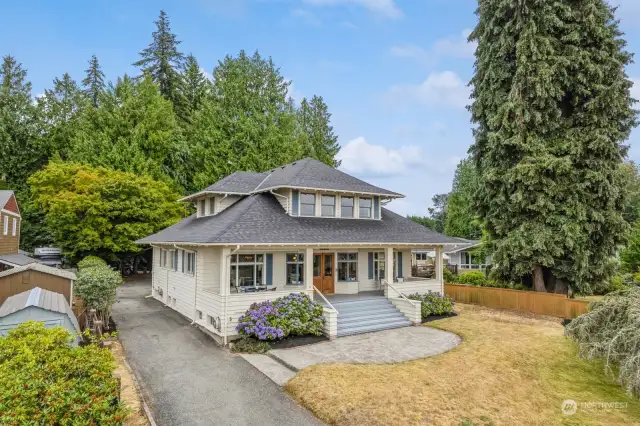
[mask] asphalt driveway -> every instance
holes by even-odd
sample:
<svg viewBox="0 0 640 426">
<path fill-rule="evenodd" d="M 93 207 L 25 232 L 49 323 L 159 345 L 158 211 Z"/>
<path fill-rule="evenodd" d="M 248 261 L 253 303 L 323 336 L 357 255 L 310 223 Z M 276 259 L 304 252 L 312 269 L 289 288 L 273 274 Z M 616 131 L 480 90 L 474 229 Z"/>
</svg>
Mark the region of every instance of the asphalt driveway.
<svg viewBox="0 0 640 426">
<path fill-rule="evenodd" d="M 309 412 L 299 406 L 274 383 L 239 356 L 235 356 L 218 346 L 207 336 L 190 324 L 189 320 L 152 298 L 145 298 L 150 292 L 150 279 L 139 280 L 125 283 L 118 291 L 118 302 L 114 305 L 113 314 L 129 363 L 142 381 L 142 391 L 151 408 L 158 426 L 173 425 L 314 425 L 321 424 Z"/>
</svg>

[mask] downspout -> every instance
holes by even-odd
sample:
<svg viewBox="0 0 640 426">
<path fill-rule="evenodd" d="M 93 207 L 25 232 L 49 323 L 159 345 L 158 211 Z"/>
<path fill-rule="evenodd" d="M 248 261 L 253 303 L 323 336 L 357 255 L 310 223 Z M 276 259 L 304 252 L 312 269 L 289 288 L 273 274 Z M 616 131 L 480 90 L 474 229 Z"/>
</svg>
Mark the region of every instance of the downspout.
<svg viewBox="0 0 640 426">
<path fill-rule="evenodd" d="M 228 339 L 226 327 L 227 323 L 227 313 L 228 299 L 229 293 L 225 296 L 224 311 L 223 310 L 224 315 L 223 317 L 225 323 L 223 341 L 223 346 L 226 346 L 228 342 L 227 339 Z M 230 260 L 231 256 L 235 254 L 240 249 L 240 245 L 238 244 L 235 249 L 228 254 L 225 258 L 223 268 L 224 268 L 225 276 L 230 276 L 227 273 L 228 270 L 227 265 L 230 265 Z M 226 290 L 229 291 L 229 287 L 227 286 Z M 221 281 L 221 288 L 223 284 Z"/>
</svg>

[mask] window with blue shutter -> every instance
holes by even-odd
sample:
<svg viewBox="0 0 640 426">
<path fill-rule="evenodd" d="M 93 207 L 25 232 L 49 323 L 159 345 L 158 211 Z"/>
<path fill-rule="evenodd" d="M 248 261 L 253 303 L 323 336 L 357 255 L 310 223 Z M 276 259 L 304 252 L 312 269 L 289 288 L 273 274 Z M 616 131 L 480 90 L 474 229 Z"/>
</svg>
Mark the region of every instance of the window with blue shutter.
<svg viewBox="0 0 640 426">
<path fill-rule="evenodd" d="M 403 271 L 402 256 L 402 252 L 398 252 L 397 255 L 397 270 L 398 278 L 403 278 Z"/>
<path fill-rule="evenodd" d="M 273 271 L 273 254 L 268 253 L 267 255 L 266 253 L 266 283 L 267 287 L 272 285 Z"/>
<path fill-rule="evenodd" d="M 292 215 L 294 216 L 298 216 L 299 214 L 299 191 L 293 189 L 292 194 Z"/>
<path fill-rule="evenodd" d="M 379 219 L 380 217 L 380 201 L 379 197 L 374 197 L 374 217 L 375 219 Z"/>
<path fill-rule="evenodd" d="M 368 255 L 368 277 L 370 280 L 374 279 L 374 256 L 373 252 L 369 252 Z"/>
</svg>

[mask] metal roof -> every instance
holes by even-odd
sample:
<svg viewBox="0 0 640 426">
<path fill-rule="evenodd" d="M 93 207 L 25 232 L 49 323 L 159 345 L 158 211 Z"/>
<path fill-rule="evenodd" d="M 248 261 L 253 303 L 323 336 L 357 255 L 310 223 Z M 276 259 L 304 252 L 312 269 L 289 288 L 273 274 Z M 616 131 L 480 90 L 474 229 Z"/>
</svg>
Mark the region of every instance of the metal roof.
<svg viewBox="0 0 640 426">
<path fill-rule="evenodd" d="M 355 219 L 296 217 L 288 215 L 274 196 L 268 193 L 263 193 L 245 197 L 217 215 L 198 218 L 193 215 L 155 234 L 137 241 L 140 244 L 165 243 L 230 244 L 328 244 L 333 243 L 352 244 L 383 243 L 439 245 L 460 243 L 459 239 L 442 235 L 384 208 L 381 219 Z"/>
<path fill-rule="evenodd" d="M 76 330 L 80 333 L 80 328 L 76 318 L 71 308 L 62 294 L 36 287 L 32 289 L 10 297 L 0 307 L 0 318 L 5 317 L 26 308 L 35 307 L 49 311 L 63 313 L 67 315 L 73 324 Z"/>
</svg>

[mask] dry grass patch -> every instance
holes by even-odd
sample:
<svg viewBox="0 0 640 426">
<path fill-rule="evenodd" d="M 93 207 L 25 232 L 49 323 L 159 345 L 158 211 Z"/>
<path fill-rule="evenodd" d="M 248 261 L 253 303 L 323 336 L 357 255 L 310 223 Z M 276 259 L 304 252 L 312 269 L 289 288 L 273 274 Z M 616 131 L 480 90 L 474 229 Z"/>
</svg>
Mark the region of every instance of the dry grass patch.
<svg viewBox="0 0 640 426">
<path fill-rule="evenodd" d="M 602 363 L 577 358 L 575 344 L 563 336 L 563 328 L 558 319 L 487 309 L 469 305 L 456 305 L 459 316 L 430 323 L 434 327 L 453 332 L 463 337 L 464 342 L 452 351 L 435 357 L 393 365 L 350 365 L 346 364 L 316 365 L 302 371 L 286 385 L 286 390 L 321 419 L 331 424 L 342 425 L 405 425 L 409 424 L 480 425 L 517 424 L 521 425 L 560 424 L 640 424 L 640 402 L 631 398 L 610 378 L 604 376 Z M 621 402 L 627 404 L 626 408 L 608 409 L 587 409 L 581 406 L 573 416 L 561 414 L 561 402 L 571 398 L 580 404 L 586 402 Z"/>
</svg>

